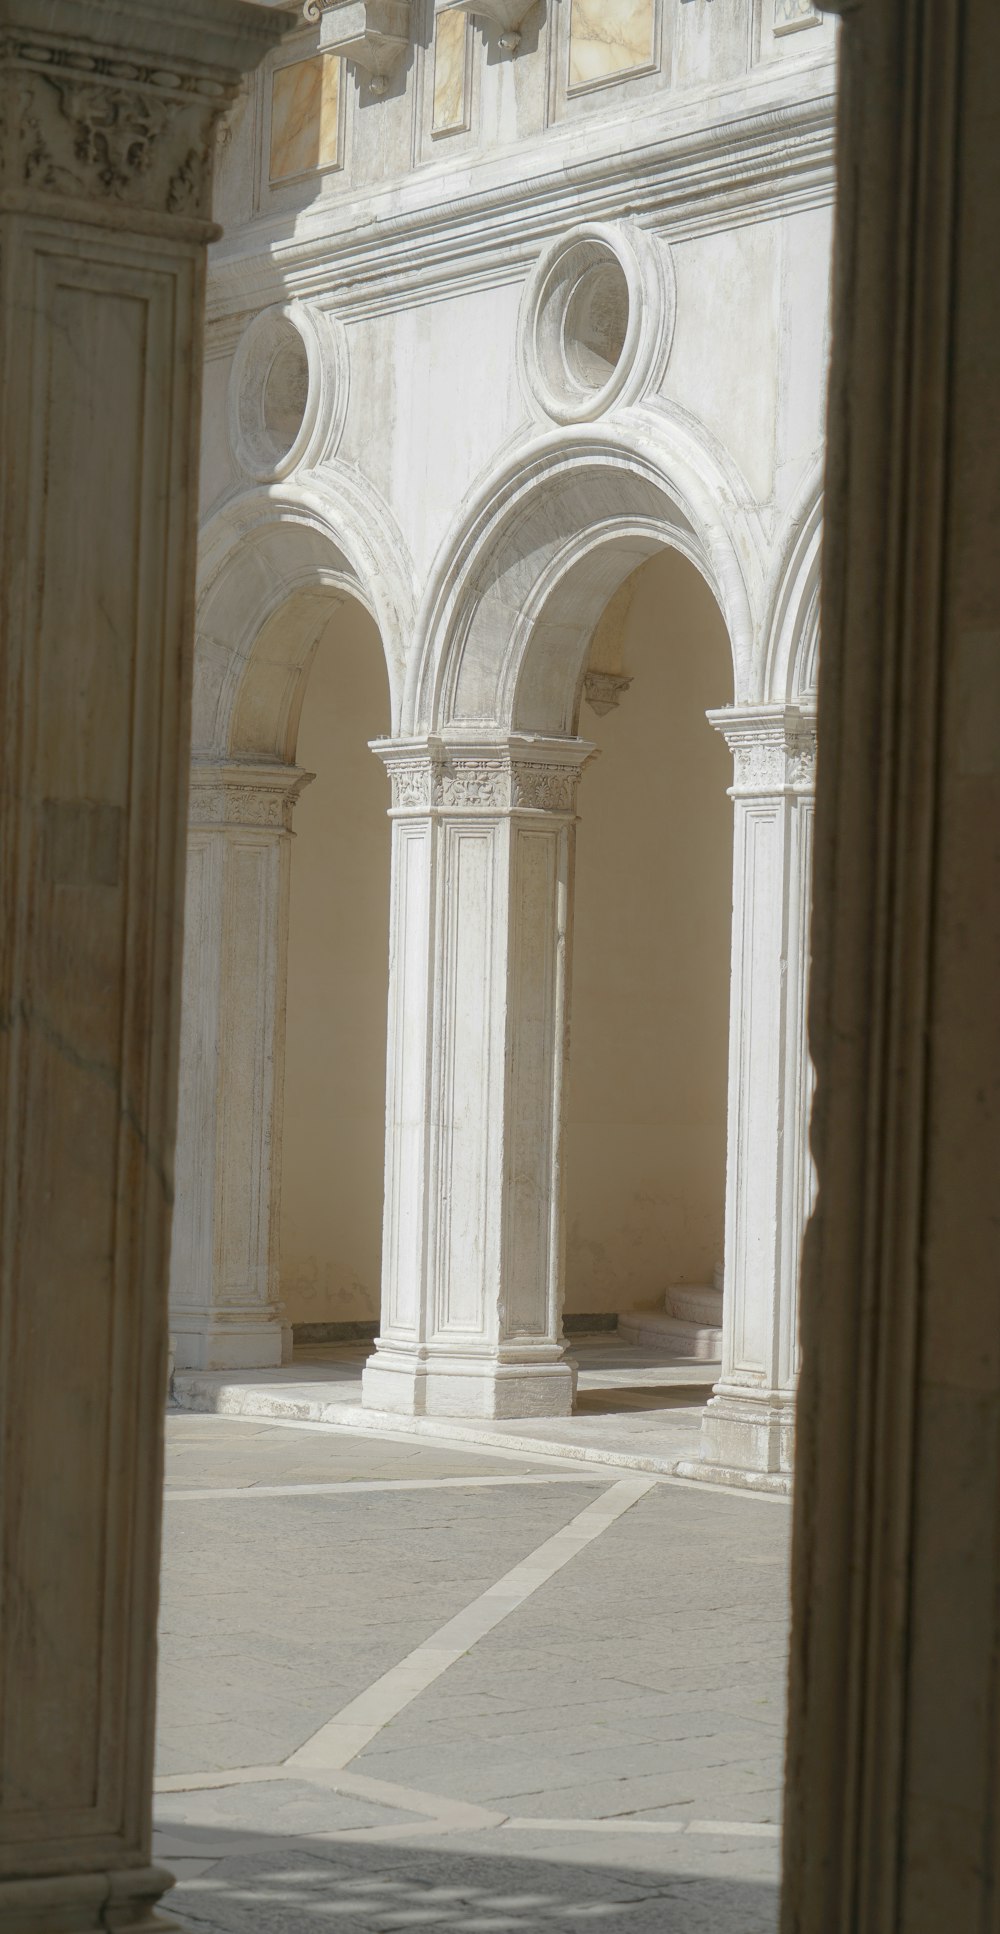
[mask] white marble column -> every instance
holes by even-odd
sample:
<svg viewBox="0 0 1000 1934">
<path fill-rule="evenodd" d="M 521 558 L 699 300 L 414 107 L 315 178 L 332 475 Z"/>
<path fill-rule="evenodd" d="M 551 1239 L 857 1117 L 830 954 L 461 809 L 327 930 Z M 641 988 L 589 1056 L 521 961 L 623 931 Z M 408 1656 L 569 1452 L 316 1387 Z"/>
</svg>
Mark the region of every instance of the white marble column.
<svg viewBox="0 0 1000 1934">
<path fill-rule="evenodd" d="M 278 1276 L 281 1132 L 291 823 L 295 800 L 311 776 L 292 766 L 197 762 L 191 769 L 179 1106 L 170 1309 L 176 1368 L 230 1368 L 276 1365 L 290 1354 L 290 1333 L 283 1328 Z"/>
<path fill-rule="evenodd" d="M 151 1799 L 170 1213 L 177 1057 L 203 303 L 215 123 L 240 78 L 274 43 L 284 19 L 236 0 L 164 7 L 161 0 L 0 0 L 0 401 L 4 427 L 0 484 L 0 836 L 3 919 L 0 952 L 0 1227 L 0 1577 L 0 1929 L 12 1934 L 152 1929 L 169 1874 L 151 1864 Z"/>
<path fill-rule="evenodd" d="M 364 1402 L 375 1409 L 493 1417 L 569 1414 L 576 1375 L 561 1343 L 561 1199 L 560 1120 L 566 1044 L 567 977 L 577 783 L 593 748 L 582 741 L 503 737 L 473 744 L 395 741 L 378 745 L 393 780 L 393 868 L 382 1328 L 364 1377 Z"/>
<path fill-rule="evenodd" d="M 814 1190 L 808 1136 L 812 1078 L 806 1032 L 815 741 L 813 713 L 780 705 L 710 713 L 734 754 L 734 870 L 722 1372 L 703 1421 L 701 1461 L 685 1468 L 690 1475 L 736 1482 L 747 1480 L 787 1488 L 792 1465 L 795 1391 L 798 1362 L 798 1289 L 801 1241 Z"/>
</svg>

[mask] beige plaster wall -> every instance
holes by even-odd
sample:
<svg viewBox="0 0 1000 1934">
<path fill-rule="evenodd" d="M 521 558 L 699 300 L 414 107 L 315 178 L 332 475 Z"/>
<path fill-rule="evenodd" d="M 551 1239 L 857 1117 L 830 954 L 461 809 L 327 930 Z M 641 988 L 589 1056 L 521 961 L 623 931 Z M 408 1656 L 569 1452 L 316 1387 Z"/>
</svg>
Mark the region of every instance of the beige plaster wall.
<svg viewBox="0 0 1000 1934">
<path fill-rule="evenodd" d="M 281 1288 L 291 1322 L 374 1321 L 379 1309 L 383 1165 L 390 843 L 388 778 L 367 744 L 390 730 L 388 686 L 378 631 L 368 614 L 355 603 L 339 606 L 319 644 L 306 691 L 297 750 L 298 763 L 317 775 L 297 805 L 291 869 L 281 1223 Z"/>
<path fill-rule="evenodd" d="M 710 1282 L 723 1245 L 732 844 L 731 757 L 704 715 L 706 708 L 732 702 L 731 653 L 719 609 L 692 564 L 667 551 L 637 572 L 621 635 L 622 668 L 635 679 L 618 708 L 601 719 L 584 703 L 578 729 L 602 749 L 580 788 L 566 1159 L 567 1311 L 595 1313 L 659 1305 L 670 1284 Z"/>
</svg>

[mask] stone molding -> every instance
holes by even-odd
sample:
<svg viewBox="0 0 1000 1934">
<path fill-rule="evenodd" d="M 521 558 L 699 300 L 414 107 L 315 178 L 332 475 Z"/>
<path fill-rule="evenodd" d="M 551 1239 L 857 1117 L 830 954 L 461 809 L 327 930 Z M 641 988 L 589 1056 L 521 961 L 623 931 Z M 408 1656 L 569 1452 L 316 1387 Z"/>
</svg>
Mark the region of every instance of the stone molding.
<svg viewBox="0 0 1000 1934">
<path fill-rule="evenodd" d="M 210 326 L 228 328 L 230 316 L 293 296 L 327 296 L 334 272 L 338 312 L 360 318 L 394 310 L 413 288 L 474 289 L 506 283 L 529 268 L 537 252 L 581 220 L 598 220 L 625 195 L 637 219 L 669 223 L 672 243 L 703 233 L 707 203 L 719 220 L 779 215 L 832 197 L 834 189 L 833 124 L 835 97 L 830 89 L 800 102 L 779 101 L 751 117 L 723 115 L 709 124 L 666 136 L 651 129 L 640 178 L 636 178 L 634 150 L 596 155 L 568 170 L 552 166 L 551 131 L 526 151 L 527 176 L 516 181 L 488 154 L 472 169 L 468 186 L 448 179 L 446 192 L 409 207 L 388 190 L 379 207 L 379 218 L 359 231 L 352 203 L 331 203 L 323 222 L 297 236 L 294 260 L 273 261 L 264 250 L 255 260 L 214 261 L 208 298 Z M 499 200 L 508 216 L 508 243 L 498 263 L 496 247 L 483 241 Z"/>
<path fill-rule="evenodd" d="M 583 740 L 513 740 L 480 746 L 447 745 L 438 739 L 421 742 L 374 741 L 371 748 L 385 763 L 392 783 L 392 813 L 413 812 L 425 814 L 469 809 L 485 812 L 539 812 L 565 817 L 575 817 L 577 788 L 581 772 L 597 749 Z"/>
<path fill-rule="evenodd" d="M 412 26 L 410 0 L 345 0 L 305 0 L 305 18 L 320 23 L 320 47 L 323 52 L 340 55 L 367 76 L 368 91 L 377 96 L 387 92 L 390 77 L 402 62 L 412 43 Z"/>
<path fill-rule="evenodd" d="M 293 808 L 301 792 L 314 776 L 298 767 L 234 764 L 192 767 L 189 801 L 189 824 L 193 827 L 246 828 L 287 833 L 291 831 Z"/>
<path fill-rule="evenodd" d="M 706 715 L 714 727 L 721 732 L 734 755 L 735 777 L 729 796 L 771 797 L 789 793 L 811 795 L 815 787 L 816 731 L 815 713 L 792 706 L 768 706 L 710 711 Z"/>
<path fill-rule="evenodd" d="M 100 219 L 99 210 L 123 210 L 209 222 L 216 123 L 238 92 L 230 66 L 195 63 L 183 50 L 183 19 L 164 33 L 162 18 L 150 21 L 150 36 L 164 40 L 162 60 L 147 49 L 139 55 L 132 44 L 115 45 L 113 35 L 121 20 L 96 2 L 91 9 L 75 8 L 74 37 L 45 30 L 33 8 L 0 7 L 0 182 L 5 196 L 23 196 L 32 203 L 71 202 L 84 219 Z M 260 52 L 276 40 L 288 22 L 260 12 Z M 91 28 L 98 46 L 79 37 Z M 240 34 L 250 37 L 248 23 L 240 21 Z"/>
</svg>

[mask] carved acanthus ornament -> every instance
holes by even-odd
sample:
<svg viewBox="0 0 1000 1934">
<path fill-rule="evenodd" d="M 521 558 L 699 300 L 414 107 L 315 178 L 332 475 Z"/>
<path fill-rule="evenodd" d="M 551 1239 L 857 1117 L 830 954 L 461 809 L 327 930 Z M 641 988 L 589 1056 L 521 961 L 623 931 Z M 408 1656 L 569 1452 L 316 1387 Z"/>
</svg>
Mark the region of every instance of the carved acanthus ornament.
<svg viewBox="0 0 1000 1934">
<path fill-rule="evenodd" d="M 811 794 L 815 787 L 816 727 L 815 713 L 792 706 L 766 706 L 754 708 L 736 708 L 708 713 L 709 721 L 722 733 L 734 755 L 733 796 L 768 796 L 786 793 Z"/>
<path fill-rule="evenodd" d="M 210 214 L 211 179 L 216 123 L 238 90 L 231 84 L 204 72 L 188 73 L 61 45 L 39 33 L 0 36 L 0 181 L 6 196 L 22 193 L 32 206 L 54 199 L 207 221 Z"/>
<path fill-rule="evenodd" d="M 379 741 L 372 747 L 384 761 L 391 777 L 393 812 L 542 812 L 565 816 L 575 815 L 579 774 L 596 749 L 583 740 L 554 741 L 526 740 L 466 749 L 433 740 L 418 748 L 413 742 Z"/>
<path fill-rule="evenodd" d="M 293 808 L 301 792 L 314 776 L 300 768 L 233 763 L 226 765 L 196 765 L 192 768 L 189 799 L 189 823 L 192 827 L 241 828 L 287 833 L 291 831 Z"/>
</svg>

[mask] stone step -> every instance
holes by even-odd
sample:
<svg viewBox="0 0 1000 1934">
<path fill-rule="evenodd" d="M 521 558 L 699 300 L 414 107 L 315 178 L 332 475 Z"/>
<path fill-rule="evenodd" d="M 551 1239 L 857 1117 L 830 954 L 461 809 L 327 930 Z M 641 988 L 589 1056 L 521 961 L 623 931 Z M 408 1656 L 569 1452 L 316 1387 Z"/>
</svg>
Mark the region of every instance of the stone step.
<svg viewBox="0 0 1000 1934">
<path fill-rule="evenodd" d="M 665 1298 L 665 1312 L 686 1322 L 721 1330 L 723 1304 L 722 1289 L 711 1286 L 679 1285 L 667 1290 Z"/>
<path fill-rule="evenodd" d="M 721 1329 L 685 1321 L 664 1312 L 650 1311 L 635 1311 L 619 1314 L 618 1335 L 620 1340 L 642 1347 L 662 1350 L 667 1355 L 709 1361 L 719 1360 L 721 1353 Z"/>
</svg>

